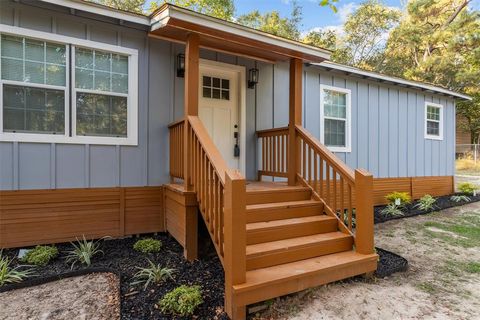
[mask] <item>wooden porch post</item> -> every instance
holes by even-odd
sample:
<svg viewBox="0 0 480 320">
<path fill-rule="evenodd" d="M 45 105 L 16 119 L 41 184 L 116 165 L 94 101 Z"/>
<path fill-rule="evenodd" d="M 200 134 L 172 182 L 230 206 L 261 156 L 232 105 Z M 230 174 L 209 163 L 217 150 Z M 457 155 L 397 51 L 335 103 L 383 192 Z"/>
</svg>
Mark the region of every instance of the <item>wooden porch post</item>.
<svg viewBox="0 0 480 320">
<path fill-rule="evenodd" d="M 296 185 L 296 175 L 298 167 L 300 164 L 300 154 L 297 149 L 296 134 L 295 125 L 302 125 L 302 60 L 293 57 L 290 61 L 289 102 L 289 133 L 288 168 L 288 185 Z"/>
<path fill-rule="evenodd" d="M 190 33 L 187 38 L 185 54 L 185 77 L 184 100 L 184 113 L 185 117 L 184 138 L 184 161 L 183 165 L 184 173 L 184 186 L 186 191 L 191 189 L 191 153 L 190 155 L 191 145 L 189 137 L 190 129 L 189 127 L 188 116 L 198 116 L 199 65 L 199 35 L 195 33 Z"/>
<path fill-rule="evenodd" d="M 231 170 L 226 173 L 224 203 L 224 259 L 225 281 L 225 310 L 232 320 L 245 319 L 246 315 L 246 309 L 245 305 L 241 306 L 236 303 L 232 286 L 246 282 L 246 185 L 245 180 L 239 172 L 235 170 Z"/>
<path fill-rule="evenodd" d="M 355 172 L 355 188 L 356 210 L 356 229 L 355 244 L 357 252 L 363 254 L 370 254 L 374 253 L 374 229 L 373 196 L 373 178 L 372 174 L 362 169 L 357 169 Z"/>
</svg>

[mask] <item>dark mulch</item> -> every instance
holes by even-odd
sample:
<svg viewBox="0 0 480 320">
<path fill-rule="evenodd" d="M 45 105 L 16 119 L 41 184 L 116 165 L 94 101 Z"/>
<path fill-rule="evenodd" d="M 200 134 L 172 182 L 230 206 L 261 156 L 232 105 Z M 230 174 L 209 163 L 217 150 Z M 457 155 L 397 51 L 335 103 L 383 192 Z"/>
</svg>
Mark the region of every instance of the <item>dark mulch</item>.
<svg viewBox="0 0 480 320">
<path fill-rule="evenodd" d="M 468 196 L 471 200 L 466 202 L 467 201 L 455 202 L 450 200 L 451 195 L 436 197 L 437 201 L 436 202 L 433 209 L 426 211 L 422 211 L 415 207 L 419 200 L 413 202 L 402 209 L 405 215 L 397 216 L 388 216 L 380 212 L 386 207 L 385 205 L 379 206 L 374 207 L 374 220 L 375 224 L 385 222 L 391 220 L 399 219 L 421 215 L 427 214 L 433 212 L 454 207 L 461 206 L 466 204 L 475 202 L 480 201 L 480 195 L 474 196 Z"/>
<path fill-rule="evenodd" d="M 396 254 L 386 250 L 380 248 L 376 248 L 376 251 L 379 256 L 379 260 L 377 265 L 377 269 L 375 272 L 375 276 L 381 278 L 385 277 L 397 272 L 405 272 L 408 268 L 408 261 L 404 258 Z"/>
<path fill-rule="evenodd" d="M 182 284 L 193 285 L 200 285 L 202 288 L 204 303 L 197 308 L 195 315 L 200 319 L 229 319 L 223 311 L 224 295 L 224 276 L 221 264 L 214 250 L 207 240 L 199 247 L 201 259 L 191 262 L 186 261 L 183 257 L 183 249 L 174 239 L 166 234 L 160 234 L 153 237 L 162 241 L 163 245 L 159 253 L 146 255 L 133 250 L 133 245 L 139 238 L 134 237 L 116 240 L 103 240 L 101 245 L 104 255 L 95 256 L 91 267 L 101 270 L 108 270 L 121 275 L 121 309 L 122 319 L 173 319 L 171 315 L 162 314 L 155 306 L 159 299 L 163 297 L 167 292 Z M 136 266 L 147 267 L 147 258 L 155 262 L 175 269 L 174 281 L 169 280 L 160 285 L 150 285 L 145 292 L 141 286 L 131 287 L 132 276 L 137 272 Z M 45 267 L 35 268 L 36 275 L 26 281 L 21 285 L 37 284 L 44 279 L 54 280 L 64 274 L 70 277 L 72 273 L 69 265 L 66 265 L 64 252 L 71 249 L 71 244 L 66 243 L 57 245 L 61 255 Z M 16 259 L 19 250 L 11 249 L 2 253 L 14 259 L 14 265 L 23 264 Z M 85 267 L 75 266 L 73 274 L 81 274 L 88 271 Z M 8 289 L 8 286 L 1 289 Z"/>
</svg>

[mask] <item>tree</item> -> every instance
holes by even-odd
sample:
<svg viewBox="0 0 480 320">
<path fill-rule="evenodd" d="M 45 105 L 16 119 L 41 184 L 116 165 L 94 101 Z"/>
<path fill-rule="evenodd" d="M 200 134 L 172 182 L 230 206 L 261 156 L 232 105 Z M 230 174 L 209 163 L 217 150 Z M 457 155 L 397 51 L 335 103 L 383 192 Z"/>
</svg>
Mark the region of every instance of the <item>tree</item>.
<svg viewBox="0 0 480 320">
<path fill-rule="evenodd" d="M 383 61 L 384 55 L 384 51 L 388 35 L 391 29 L 397 25 L 402 14 L 399 10 L 387 7 L 382 3 L 377 0 L 367 0 L 360 5 L 347 19 L 344 25 L 344 33 L 340 38 L 339 50 L 342 50 L 336 56 L 336 61 L 340 63 L 347 64 L 369 70 L 377 70 Z"/>
<path fill-rule="evenodd" d="M 152 2 L 149 11 L 153 12 L 155 10 L 162 4 L 166 2 L 198 12 L 204 14 L 222 19 L 232 21 L 235 13 L 235 8 L 233 0 L 172 0 L 170 1 L 162 1 Z"/>
<path fill-rule="evenodd" d="M 293 1 L 293 9 L 290 17 L 281 17 L 279 12 L 275 10 L 262 14 L 257 10 L 253 11 L 250 13 L 238 17 L 237 22 L 243 25 L 279 36 L 290 39 L 299 40 L 300 36 L 299 26 L 302 18 L 301 8 L 296 1 Z"/>
<path fill-rule="evenodd" d="M 143 8 L 146 2 L 146 0 L 92 0 L 92 2 L 98 3 L 104 5 L 114 8 L 122 10 L 127 11 L 138 13 L 143 13 Z"/>
<path fill-rule="evenodd" d="M 338 2 L 340 0 L 321 0 L 319 4 L 321 5 L 319 6 L 329 6 L 332 10 L 332 11 L 336 13 L 337 12 L 337 8 L 334 3 Z"/>
<path fill-rule="evenodd" d="M 457 121 L 457 125 L 462 129 L 470 133 L 470 144 L 476 144 L 480 143 L 480 93 L 472 95 L 473 101 L 464 101 L 457 103 L 456 108 L 457 115 L 464 119 L 466 121 L 460 122 Z"/>
</svg>

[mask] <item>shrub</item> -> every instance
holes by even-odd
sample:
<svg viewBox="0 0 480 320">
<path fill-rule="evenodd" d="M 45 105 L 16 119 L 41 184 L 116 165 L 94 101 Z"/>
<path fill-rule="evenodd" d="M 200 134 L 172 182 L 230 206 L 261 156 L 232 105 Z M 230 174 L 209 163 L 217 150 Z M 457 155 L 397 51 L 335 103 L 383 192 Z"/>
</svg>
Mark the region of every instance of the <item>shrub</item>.
<svg viewBox="0 0 480 320">
<path fill-rule="evenodd" d="M 162 268 L 160 264 L 156 265 L 151 261 L 147 260 L 150 266 L 146 268 L 136 267 L 140 270 L 134 275 L 134 281 L 131 285 L 144 284 L 144 291 L 150 283 L 160 283 L 164 281 L 168 278 L 173 279 L 172 275 L 175 271 L 175 269 L 166 268 Z"/>
<path fill-rule="evenodd" d="M 403 216 L 404 214 L 405 213 L 401 210 L 400 206 L 395 205 L 395 203 L 389 203 L 385 208 L 381 210 L 381 213 L 386 216 Z"/>
<path fill-rule="evenodd" d="M 464 195 L 452 195 L 450 198 L 451 201 L 458 203 L 463 201 L 464 202 L 469 202 L 471 200 L 468 196 Z"/>
<path fill-rule="evenodd" d="M 72 242 L 73 249 L 67 252 L 66 259 L 67 263 L 72 263 L 71 268 L 73 270 L 74 265 L 78 262 L 87 266 L 91 266 L 91 260 L 94 256 L 98 254 L 103 253 L 103 251 L 99 250 L 100 245 L 99 241 L 87 241 L 83 235 L 83 240 L 77 240 L 77 244 Z"/>
<path fill-rule="evenodd" d="M 43 266 L 47 265 L 49 261 L 55 258 L 58 254 L 58 249 L 54 246 L 37 246 L 33 249 L 29 250 L 26 254 L 21 260 L 25 262 L 32 265 Z"/>
<path fill-rule="evenodd" d="M 423 211 L 427 211 L 433 209 L 435 204 L 436 200 L 435 198 L 428 194 L 418 200 L 418 203 L 414 206 L 416 207 Z"/>
<path fill-rule="evenodd" d="M 182 285 L 167 293 L 159 302 L 159 306 L 162 312 L 172 314 L 176 314 L 182 316 L 191 316 L 196 308 L 202 303 L 203 303 L 202 294 L 200 286 L 190 286 Z"/>
<path fill-rule="evenodd" d="M 28 266 L 18 266 L 14 268 L 11 268 L 11 260 L 7 257 L 2 255 L 2 253 L 0 250 L 0 287 L 8 283 L 15 283 L 23 281 L 24 279 L 33 274 L 33 269 Z M 27 268 L 23 270 L 19 270 L 22 268 Z"/>
<path fill-rule="evenodd" d="M 389 202 L 394 204 L 398 206 L 399 205 L 403 205 L 408 204 L 411 202 L 411 198 L 409 194 L 406 192 L 392 192 L 385 197 Z M 398 199 L 400 200 L 400 204 L 397 204 L 396 201 Z"/>
<path fill-rule="evenodd" d="M 163 243 L 159 240 L 156 240 L 152 238 L 147 238 L 145 239 L 139 240 L 134 244 L 133 248 L 137 251 L 139 251 L 143 253 L 150 253 L 159 252 Z"/>
<path fill-rule="evenodd" d="M 478 186 L 468 182 L 464 182 L 459 184 L 458 185 L 457 187 L 459 191 L 465 194 L 473 195 L 474 193 L 478 188 Z"/>
</svg>

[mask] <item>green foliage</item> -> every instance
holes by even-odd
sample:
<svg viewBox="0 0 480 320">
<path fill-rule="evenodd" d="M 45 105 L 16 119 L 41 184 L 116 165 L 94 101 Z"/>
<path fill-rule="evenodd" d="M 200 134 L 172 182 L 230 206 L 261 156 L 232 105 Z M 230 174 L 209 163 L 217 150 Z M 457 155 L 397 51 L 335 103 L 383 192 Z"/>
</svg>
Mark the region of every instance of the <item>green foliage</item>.
<svg viewBox="0 0 480 320">
<path fill-rule="evenodd" d="M 478 186 L 471 183 L 465 182 L 458 184 L 457 187 L 459 191 L 465 194 L 473 195 L 473 194 L 478 188 Z"/>
<path fill-rule="evenodd" d="M 134 282 L 132 282 L 132 285 L 143 284 L 144 286 L 144 291 L 148 287 L 150 283 L 160 283 L 164 281 L 168 278 L 173 279 L 173 274 L 175 271 L 175 269 L 166 268 L 162 268 L 160 264 L 156 265 L 151 261 L 147 260 L 149 265 L 147 268 L 135 267 L 140 270 L 134 275 Z"/>
<path fill-rule="evenodd" d="M 403 216 L 404 214 L 404 213 L 401 209 L 401 207 L 394 204 L 395 203 L 389 203 L 385 208 L 381 210 L 381 213 L 386 216 Z"/>
<path fill-rule="evenodd" d="M 450 197 L 450 200 L 457 203 L 462 202 L 469 202 L 471 200 L 468 196 L 464 195 L 454 195 Z"/>
<path fill-rule="evenodd" d="M 427 194 L 418 200 L 417 205 L 416 203 L 415 207 L 418 208 L 423 211 L 427 211 L 432 209 L 435 207 L 434 205 L 437 200 L 433 197 L 431 195 Z"/>
<path fill-rule="evenodd" d="M 333 12 L 337 13 L 338 10 L 334 3 L 336 3 L 340 0 L 320 0 L 320 6 L 329 6 Z"/>
<path fill-rule="evenodd" d="M 11 261 L 8 257 L 4 256 L 0 250 L 0 287 L 6 284 L 11 283 L 15 283 L 23 281 L 26 278 L 33 275 L 33 269 L 28 266 L 18 266 L 14 268 L 11 267 Z M 19 270 L 23 268 L 27 268 L 23 270 Z"/>
<path fill-rule="evenodd" d="M 147 238 L 145 239 L 139 240 L 134 244 L 133 248 L 137 251 L 139 251 L 143 253 L 152 253 L 159 252 L 163 243 L 159 240 L 158 240 L 151 238 Z"/>
<path fill-rule="evenodd" d="M 146 2 L 146 0 L 87 0 L 89 1 L 97 3 L 114 8 L 126 11 L 128 11 L 141 14 L 142 12 L 143 14 L 143 8 Z"/>
<path fill-rule="evenodd" d="M 94 256 L 104 252 L 99 249 L 100 245 L 99 241 L 87 241 L 83 235 L 83 240 L 78 240 L 77 238 L 77 243 L 71 243 L 73 249 L 67 252 L 66 259 L 67 263 L 71 263 L 71 269 L 73 269 L 75 264 L 78 262 L 87 266 L 91 266 L 91 261 Z"/>
<path fill-rule="evenodd" d="M 29 250 L 26 254 L 21 260 L 32 265 L 43 266 L 47 265 L 50 260 L 55 258 L 58 254 L 58 249 L 54 245 L 50 246 L 37 246 L 33 249 Z"/>
<path fill-rule="evenodd" d="M 190 286 L 182 285 L 167 293 L 159 302 L 159 306 L 162 312 L 172 314 L 176 314 L 182 316 L 191 316 L 197 307 L 203 302 L 202 293 L 200 286 Z"/>
<path fill-rule="evenodd" d="M 406 192 L 393 192 L 388 194 L 385 197 L 385 199 L 389 201 L 391 203 L 395 204 L 395 202 L 398 198 L 400 201 L 400 205 L 403 205 L 408 204 L 411 202 L 411 198 L 409 194 Z"/>
<path fill-rule="evenodd" d="M 480 263 L 476 262 L 470 262 L 465 266 L 465 270 L 470 273 L 480 273 Z"/>
<path fill-rule="evenodd" d="M 299 27 L 302 17 L 301 8 L 296 1 L 292 1 L 293 9 L 290 17 L 281 17 L 279 12 L 275 10 L 263 14 L 256 10 L 244 15 L 239 16 L 237 20 L 238 23 L 252 28 L 273 34 L 282 37 L 296 40 L 300 40 L 300 34 Z"/>
<path fill-rule="evenodd" d="M 332 51 L 336 50 L 337 44 L 336 46 L 337 40 L 337 35 L 334 31 L 330 30 L 311 30 L 302 40 L 302 42 L 311 45 L 318 47 L 327 49 Z"/>
</svg>

